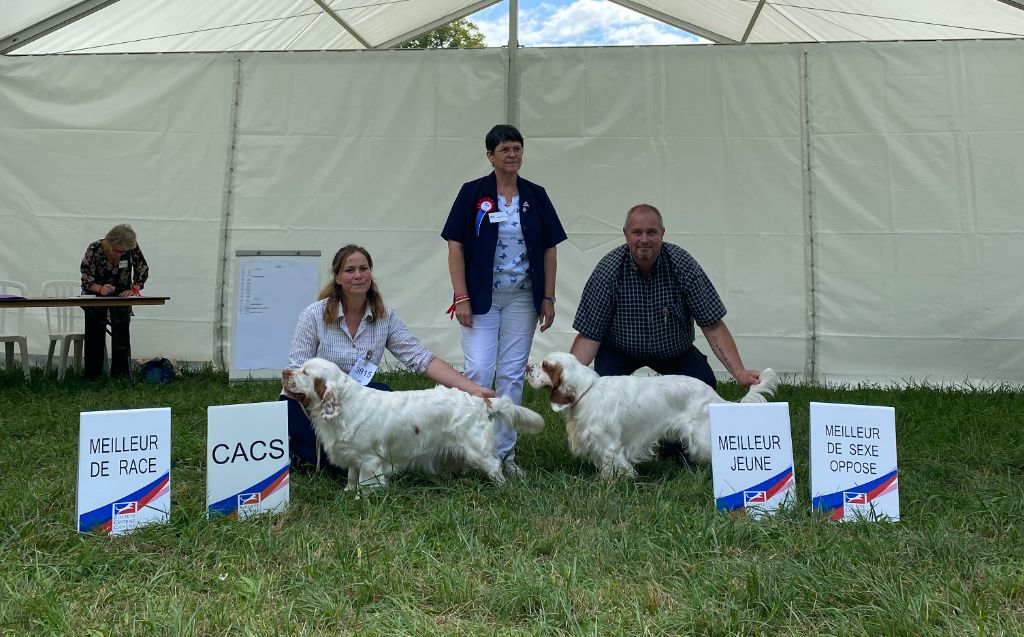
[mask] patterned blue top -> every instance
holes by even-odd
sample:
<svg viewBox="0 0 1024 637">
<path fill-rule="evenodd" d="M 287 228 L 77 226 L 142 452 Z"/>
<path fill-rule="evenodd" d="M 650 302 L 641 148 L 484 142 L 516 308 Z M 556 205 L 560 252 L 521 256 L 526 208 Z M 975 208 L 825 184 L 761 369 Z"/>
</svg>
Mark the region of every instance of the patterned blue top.
<svg viewBox="0 0 1024 637">
<path fill-rule="evenodd" d="M 493 287 L 495 292 L 529 292 L 532 288 L 529 276 L 530 266 L 520 220 L 518 196 L 513 197 L 510 203 L 503 197 L 498 195 L 498 209 L 509 217 L 507 221 L 499 223 L 497 244 L 494 259 Z"/>
</svg>

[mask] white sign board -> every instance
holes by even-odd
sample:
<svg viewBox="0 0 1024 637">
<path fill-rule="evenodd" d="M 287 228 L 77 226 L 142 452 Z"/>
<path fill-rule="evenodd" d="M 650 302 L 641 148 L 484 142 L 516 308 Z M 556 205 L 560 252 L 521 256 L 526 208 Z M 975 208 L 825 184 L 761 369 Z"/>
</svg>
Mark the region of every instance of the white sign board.
<svg viewBox="0 0 1024 637">
<path fill-rule="evenodd" d="M 710 421 L 712 452 L 713 486 L 716 508 L 736 514 L 744 513 L 757 519 L 772 513 L 780 507 L 795 502 L 795 487 L 792 444 L 788 403 L 767 403 L 753 404 L 724 403 L 710 405 Z"/>
<path fill-rule="evenodd" d="M 816 403 L 810 404 L 810 459 L 812 508 L 827 512 L 833 520 L 873 520 L 882 519 L 899 520 L 899 502 L 895 423 L 895 411 L 893 407 Z"/>
<path fill-rule="evenodd" d="M 316 300 L 323 283 L 320 271 L 320 251 L 298 252 L 238 251 L 237 296 L 230 376 L 231 380 L 254 378 L 279 378 L 283 368 L 287 366 L 287 358 L 293 337 L 297 319 L 301 311 Z"/>
<path fill-rule="evenodd" d="M 171 411 L 169 407 L 131 410 L 88 412 L 80 413 L 80 430 L 77 499 L 78 532 L 99 532 L 121 535 L 143 525 L 168 522 L 171 502 L 170 481 Z"/>
<path fill-rule="evenodd" d="M 207 498 L 208 516 L 226 515 L 243 519 L 260 512 L 282 512 L 289 502 L 289 457 L 286 401 L 208 407 L 207 477 Z"/>
</svg>

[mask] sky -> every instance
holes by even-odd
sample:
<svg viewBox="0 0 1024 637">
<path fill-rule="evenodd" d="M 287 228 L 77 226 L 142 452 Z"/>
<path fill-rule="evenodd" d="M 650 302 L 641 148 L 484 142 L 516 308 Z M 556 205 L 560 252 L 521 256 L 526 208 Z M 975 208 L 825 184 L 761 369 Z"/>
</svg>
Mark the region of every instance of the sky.
<svg viewBox="0 0 1024 637">
<path fill-rule="evenodd" d="M 612 45 L 685 44 L 706 42 L 700 38 L 605 0 L 519 0 L 519 29 L 518 38 L 521 45 L 532 47 L 555 46 L 608 46 Z M 502 2 L 467 17 L 477 26 L 485 36 L 486 46 L 502 46 L 508 43 L 508 2 Z"/>
</svg>

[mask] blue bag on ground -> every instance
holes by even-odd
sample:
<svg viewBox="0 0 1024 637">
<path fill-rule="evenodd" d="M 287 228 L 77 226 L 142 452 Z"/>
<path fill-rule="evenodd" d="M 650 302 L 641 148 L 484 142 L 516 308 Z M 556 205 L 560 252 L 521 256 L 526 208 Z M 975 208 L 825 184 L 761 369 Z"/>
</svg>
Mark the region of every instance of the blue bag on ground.
<svg viewBox="0 0 1024 637">
<path fill-rule="evenodd" d="M 144 363 L 140 368 L 141 375 L 144 381 L 153 384 L 162 384 L 167 383 L 174 379 L 176 375 L 173 363 L 165 358 L 155 358 Z"/>
</svg>

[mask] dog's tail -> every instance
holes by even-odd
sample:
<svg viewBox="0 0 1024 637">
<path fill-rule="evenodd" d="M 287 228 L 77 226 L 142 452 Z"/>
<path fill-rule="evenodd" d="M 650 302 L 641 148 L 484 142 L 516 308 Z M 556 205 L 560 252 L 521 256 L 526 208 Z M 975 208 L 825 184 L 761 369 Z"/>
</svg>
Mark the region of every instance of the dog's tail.
<svg viewBox="0 0 1024 637">
<path fill-rule="evenodd" d="M 780 381 L 778 374 L 770 368 L 765 368 L 760 375 L 760 380 L 757 384 L 750 386 L 748 393 L 738 402 L 745 403 L 760 403 L 767 402 L 767 398 L 771 397 L 775 393 Z"/>
<path fill-rule="evenodd" d="M 489 415 L 500 419 L 517 432 L 531 434 L 539 433 L 545 425 L 543 418 L 532 410 L 517 405 L 506 397 L 485 399 Z"/>
</svg>

